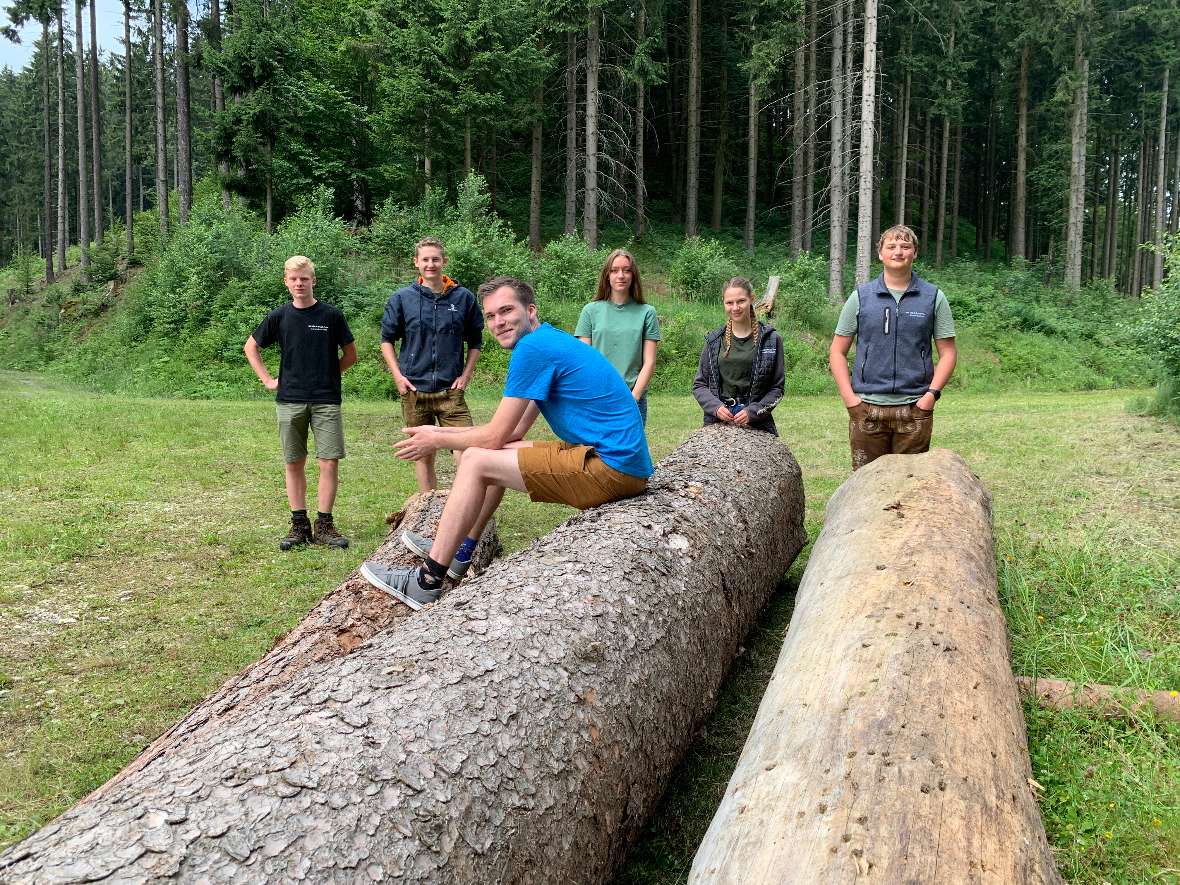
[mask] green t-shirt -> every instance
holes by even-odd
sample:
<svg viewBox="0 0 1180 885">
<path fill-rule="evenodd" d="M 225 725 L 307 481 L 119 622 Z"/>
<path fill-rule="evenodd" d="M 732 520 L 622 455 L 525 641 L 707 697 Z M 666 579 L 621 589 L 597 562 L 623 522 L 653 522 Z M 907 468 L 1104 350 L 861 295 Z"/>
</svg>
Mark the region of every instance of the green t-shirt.
<svg viewBox="0 0 1180 885">
<path fill-rule="evenodd" d="M 575 337 L 589 338 L 592 346 L 606 357 L 632 389 L 635 384 L 642 365 L 644 340 L 659 341 L 661 337 L 657 315 L 654 306 L 630 301 L 619 306 L 608 299 L 588 303 L 583 307 L 574 332 Z"/>
<path fill-rule="evenodd" d="M 934 335 L 935 339 L 954 338 L 956 333 L 953 316 L 948 300 L 942 290 L 938 289 L 936 293 Z M 858 329 L 859 297 L 854 289 L 845 302 L 840 314 L 835 333 L 839 336 L 855 337 Z M 920 397 L 898 394 L 867 394 L 860 397 L 866 402 L 878 405 L 898 405 L 916 402 Z M 887 289 L 899 303 L 906 289 Z"/>
<path fill-rule="evenodd" d="M 744 403 L 748 397 L 752 378 L 752 366 L 755 353 L 753 333 L 745 338 L 733 337 L 729 354 L 725 355 L 723 342 L 718 364 L 720 380 L 720 395 L 722 399 L 735 398 Z"/>
</svg>

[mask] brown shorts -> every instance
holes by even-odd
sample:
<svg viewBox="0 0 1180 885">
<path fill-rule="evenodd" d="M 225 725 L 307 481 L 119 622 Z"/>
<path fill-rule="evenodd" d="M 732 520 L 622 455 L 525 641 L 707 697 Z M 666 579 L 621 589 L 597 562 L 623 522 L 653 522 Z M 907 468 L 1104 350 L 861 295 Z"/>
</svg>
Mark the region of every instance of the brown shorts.
<svg viewBox="0 0 1180 885">
<path fill-rule="evenodd" d="M 598 456 L 592 447 L 551 440 L 533 442 L 532 446 L 518 449 L 518 466 L 531 500 L 538 502 L 561 503 L 583 510 L 643 492 L 648 484 L 646 479 L 625 474 L 606 465 Z"/>
<path fill-rule="evenodd" d="M 863 401 L 849 409 L 849 435 L 852 454 L 852 465 L 855 470 L 885 454 L 914 454 L 928 451 L 931 439 L 934 412 L 921 409 L 914 404 L 891 406 L 875 405 Z"/>
<path fill-rule="evenodd" d="M 403 418 L 407 427 L 427 425 L 435 425 L 447 427 L 464 427 L 473 425 L 471 414 L 465 401 L 464 390 L 446 390 L 429 393 L 410 390 L 400 397 Z"/>
</svg>

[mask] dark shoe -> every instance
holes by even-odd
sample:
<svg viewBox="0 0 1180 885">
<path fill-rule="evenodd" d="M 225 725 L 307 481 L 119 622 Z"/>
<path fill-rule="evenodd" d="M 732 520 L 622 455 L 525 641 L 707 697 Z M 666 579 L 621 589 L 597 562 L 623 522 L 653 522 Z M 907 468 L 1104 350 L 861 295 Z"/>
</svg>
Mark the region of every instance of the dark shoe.
<svg viewBox="0 0 1180 885">
<path fill-rule="evenodd" d="M 306 519 L 299 520 L 293 519 L 287 536 L 280 540 L 279 544 L 281 551 L 288 551 L 294 547 L 307 544 L 313 543 L 313 533 L 311 523 Z"/>
<path fill-rule="evenodd" d="M 442 594 L 442 587 L 431 589 L 423 587 L 418 582 L 418 566 L 406 566 L 391 568 L 372 561 L 364 561 L 359 570 L 361 575 L 371 584 L 400 600 L 414 610 L 419 610 L 425 605 L 437 601 Z"/>
<path fill-rule="evenodd" d="M 424 560 L 428 558 L 433 544 L 433 539 L 406 530 L 401 533 L 402 542 L 407 549 Z M 448 567 L 447 576 L 456 581 L 460 580 L 470 568 L 471 559 L 464 561 L 454 558 Z"/>
<path fill-rule="evenodd" d="M 349 539 L 341 534 L 336 528 L 333 521 L 317 517 L 314 527 L 312 543 L 324 545 L 334 548 L 343 549 L 349 547 Z"/>
</svg>

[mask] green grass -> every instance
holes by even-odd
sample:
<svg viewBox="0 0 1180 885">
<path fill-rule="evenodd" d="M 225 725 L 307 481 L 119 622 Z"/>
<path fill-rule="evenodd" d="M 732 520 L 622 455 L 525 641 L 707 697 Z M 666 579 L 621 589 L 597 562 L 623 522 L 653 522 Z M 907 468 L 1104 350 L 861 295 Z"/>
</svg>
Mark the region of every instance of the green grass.
<svg viewBox="0 0 1180 885">
<path fill-rule="evenodd" d="M 344 552 L 314 548 L 282 555 L 275 546 L 286 520 L 272 405 L 264 400 L 182 401 L 101 396 L 28 375 L 0 374 L 0 636 L 0 846 L 28 834 L 106 779 L 229 675 L 256 659 L 383 539 L 385 518 L 413 489 L 412 470 L 389 453 L 401 421 L 393 402 L 345 401 L 347 456 L 335 512 L 354 547 Z M 993 492 L 1001 598 L 1008 616 L 1016 672 L 1155 689 L 1180 689 L 1180 427 L 1126 412 L 1127 392 L 947 396 L 940 402 L 934 444 L 958 450 Z M 1141 717 L 1116 722 L 1031 708 L 1027 708 L 1034 776 L 1045 788 L 1041 809 L 1063 874 L 1080 883 L 1173 881 L 1180 851 L 1180 728 Z M 630 883 L 681 882 L 736 760 L 786 631 L 801 561 L 749 640 L 711 717 L 619 880 Z M 809 535 L 817 536 L 829 494 L 848 476 L 846 422 L 837 397 L 790 397 L 776 413 L 780 429 L 804 468 Z M 664 456 L 699 425 L 699 410 L 688 395 L 655 394 L 649 431 L 655 457 Z M 570 515 L 566 507 L 533 505 L 511 493 L 501 513 L 500 531 L 508 550 L 518 549 Z M 497 395 L 488 387 L 472 392 L 476 417 L 489 415 Z"/>
</svg>

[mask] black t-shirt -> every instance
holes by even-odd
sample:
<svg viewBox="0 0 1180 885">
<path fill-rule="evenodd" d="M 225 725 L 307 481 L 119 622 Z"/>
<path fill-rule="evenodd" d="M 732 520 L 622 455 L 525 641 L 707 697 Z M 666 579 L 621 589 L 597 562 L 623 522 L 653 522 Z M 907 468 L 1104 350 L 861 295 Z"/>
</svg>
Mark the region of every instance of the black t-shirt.
<svg viewBox="0 0 1180 885">
<path fill-rule="evenodd" d="M 337 308 L 321 300 L 307 308 L 298 308 L 288 303 L 270 312 L 252 334 L 256 343 L 261 349 L 276 343 L 280 346 L 280 367 L 276 401 L 291 403 L 318 403 L 341 404 L 341 378 L 339 368 L 339 349 L 354 340 L 343 313 Z"/>
</svg>

